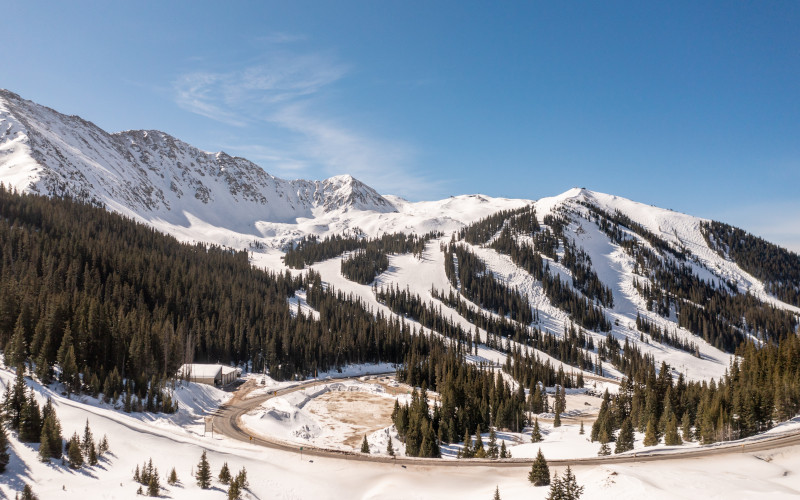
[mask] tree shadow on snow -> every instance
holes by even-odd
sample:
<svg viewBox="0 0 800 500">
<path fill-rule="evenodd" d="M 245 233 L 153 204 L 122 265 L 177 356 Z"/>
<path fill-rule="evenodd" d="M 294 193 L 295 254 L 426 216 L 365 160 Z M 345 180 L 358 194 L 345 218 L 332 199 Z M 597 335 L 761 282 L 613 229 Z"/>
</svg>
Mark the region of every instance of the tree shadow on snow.
<svg viewBox="0 0 800 500">
<path fill-rule="evenodd" d="M 0 476 L 0 483 L 7 485 L 13 490 L 18 491 L 22 491 L 26 483 L 31 481 L 30 469 L 19 456 L 16 449 L 17 446 L 24 446 L 10 441 L 7 451 L 9 455 L 9 462 L 5 471 Z"/>
</svg>

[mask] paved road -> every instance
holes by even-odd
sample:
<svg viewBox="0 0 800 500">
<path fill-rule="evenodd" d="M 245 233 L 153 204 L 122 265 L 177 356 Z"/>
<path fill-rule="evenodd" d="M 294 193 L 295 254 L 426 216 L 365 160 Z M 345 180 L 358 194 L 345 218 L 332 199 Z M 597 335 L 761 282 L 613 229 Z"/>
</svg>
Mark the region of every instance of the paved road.
<svg viewBox="0 0 800 500">
<path fill-rule="evenodd" d="M 761 452 L 788 446 L 800 445 L 800 431 L 742 443 L 730 443 L 671 452 L 660 450 L 641 453 L 563 460 L 548 460 L 548 464 L 554 466 L 577 465 L 599 465 L 693 458 L 704 458 L 721 454 Z M 230 402 L 220 407 L 214 416 L 213 422 L 214 430 L 230 438 L 274 449 L 296 453 L 300 453 L 300 445 L 286 443 L 253 433 L 242 424 L 241 416 L 259 406 L 270 398 L 318 385 L 343 381 L 345 378 L 305 383 L 273 394 L 244 399 L 241 397 L 255 387 L 254 381 L 242 386 Z M 302 445 L 302 456 L 334 458 L 411 466 L 464 467 L 484 466 L 495 467 L 529 467 L 532 459 L 485 460 L 479 459 L 455 460 L 428 459 L 405 457 L 391 457 L 380 455 L 368 455 L 352 452 L 330 450 Z"/>
</svg>

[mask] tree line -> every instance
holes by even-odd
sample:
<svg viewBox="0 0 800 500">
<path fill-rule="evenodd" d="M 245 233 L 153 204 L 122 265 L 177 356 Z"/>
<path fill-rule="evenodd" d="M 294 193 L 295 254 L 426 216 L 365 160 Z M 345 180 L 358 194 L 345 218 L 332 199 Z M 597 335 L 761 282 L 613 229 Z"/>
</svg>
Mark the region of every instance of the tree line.
<svg viewBox="0 0 800 500">
<path fill-rule="evenodd" d="M 396 233 L 387 233 L 375 238 L 365 238 L 359 230 L 355 229 L 352 234 L 335 235 L 327 236 L 321 240 L 315 235 L 304 236 L 300 241 L 288 248 L 283 258 L 284 262 L 289 268 L 302 269 L 311 264 L 339 256 L 346 252 L 353 252 L 357 250 L 367 251 L 374 255 L 400 254 L 411 253 L 420 258 L 427 242 L 431 239 L 441 236 L 441 232 L 432 232 L 419 236 L 414 234 Z"/>
</svg>

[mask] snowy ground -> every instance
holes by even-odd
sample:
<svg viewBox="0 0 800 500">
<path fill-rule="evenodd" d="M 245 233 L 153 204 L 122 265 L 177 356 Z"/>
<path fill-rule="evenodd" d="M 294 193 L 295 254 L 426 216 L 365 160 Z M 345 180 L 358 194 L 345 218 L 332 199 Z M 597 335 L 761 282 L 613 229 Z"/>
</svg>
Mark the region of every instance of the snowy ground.
<svg viewBox="0 0 800 500">
<path fill-rule="evenodd" d="M 112 453 L 96 467 L 74 471 L 60 464 L 43 464 L 36 459 L 36 445 L 21 444 L 11 436 L 11 460 L 7 472 L 0 475 L 0 495 L 10 499 L 27 482 L 42 499 L 87 499 L 136 498 L 137 485 L 131 478 L 137 464 L 152 458 L 162 478 L 175 466 L 181 484 L 163 489 L 161 497 L 177 499 L 226 499 L 226 488 L 215 481 L 212 490 L 200 490 L 190 476 L 202 452 L 206 450 L 215 476 L 224 461 L 235 471 L 246 466 L 250 483 L 249 498 L 308 499 L 420 499 L 435 498 L 488 499 L 498 485 L 502 499 L 546 498 L 548 488 L 534 488 L 527 480 L 528 467 L 498 469 L 490 467 L 448 468 L 401 466 L 327 458 L 301 458 L 296 454 L 261 448 L 247 444 L 184 430 L 186 422 L 201 420 L 207 403 L 223 401 L 227 394 L 195 384 L 184 386 L 180 413 L 174 417 L 159 419 L 160 425 L 152 425 L 153 418 L 143 414 L 131 415 L 64 398 L 28 380 L 39 395 L 52 395 L 65 435 L 82 430 L 87 418 L 96 437 L 108 436 Z M 573 468 L 578 480 L 586 489 L 583 499 L 700 498 L 796 498 L 800 492 L 800 446 L 769 453 L 724 455 L 705 460 L 690 459 L 640 464 Z M 576 429 L 570 423 L 560 430 L 566 439 L 579 442 Z M 545 454 L 557 455 L 558 449 L 548 447 L 548 441 L 556 436 L 550 432 L 542 446 Z M 0 379 L 4 384 L 13 380 L 13 373 L 3 370 Z M 523 444 L 511 449 L 515 456 L 522 456 Z"/>
</svg>

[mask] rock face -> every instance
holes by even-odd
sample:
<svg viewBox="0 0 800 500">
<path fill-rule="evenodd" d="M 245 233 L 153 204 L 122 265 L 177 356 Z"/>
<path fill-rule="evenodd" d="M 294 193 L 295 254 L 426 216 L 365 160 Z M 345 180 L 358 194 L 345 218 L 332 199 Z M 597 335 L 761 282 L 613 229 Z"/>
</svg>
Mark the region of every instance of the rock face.
<svg viewBox="0 0 800 500">
<path fill-rule="evenodd" d="M 148 220 L 155 217 L 176 222 L 190 214 L 212 224 L 227 226 L 256 221 L 291 223 L 298 218 L 336 211 L 365 210 L 385 213 L 397 211 L 393 205 L 373 189 L 348 175 L 333 177 L 323 181 L 285 180 L 272 176 L 250 161 L 221 152 L 213 153 L 202 151 L 163 132 L 150 130 L 138 130 L 110 133 L 79 117 L 66 115 L 24 99 L 10 91 L 0 90 L 0 181 L 24 191 L 56 196 L 67 195 Z"/>
</svg>

